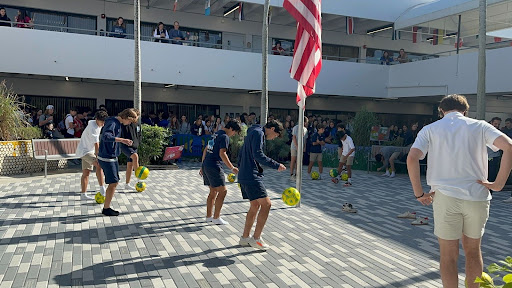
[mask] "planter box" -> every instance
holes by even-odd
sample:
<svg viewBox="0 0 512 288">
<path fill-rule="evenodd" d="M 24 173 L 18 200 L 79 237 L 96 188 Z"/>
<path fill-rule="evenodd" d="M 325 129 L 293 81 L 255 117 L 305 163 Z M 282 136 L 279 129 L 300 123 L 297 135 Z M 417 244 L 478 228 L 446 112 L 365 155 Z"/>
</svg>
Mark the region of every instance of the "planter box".
<svg viewBox="0 0 512 288">
<path fill-rule="evenodd" d="M 28 140 L 22 140 L 18 141 L 0 141 L 0 176 L 16 175 L 40 172 L 44 172 L 44 161 L 36 160 L 32 158 L 32 143 Z M 48 161 L 48 170 L 55 170 L 61 168 L 65 168 L 67 165 L 67 160 L 57 160 L 53 161 Z"/>
</svg>

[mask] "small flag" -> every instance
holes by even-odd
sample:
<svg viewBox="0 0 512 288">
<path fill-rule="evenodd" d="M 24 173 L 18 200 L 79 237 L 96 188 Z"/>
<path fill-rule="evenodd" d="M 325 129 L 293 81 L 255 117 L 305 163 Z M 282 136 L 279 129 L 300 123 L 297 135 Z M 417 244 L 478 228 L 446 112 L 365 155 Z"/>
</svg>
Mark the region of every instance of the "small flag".
<svg viewBox="0 0 512 288">
<path fill-rule="evenodd" d="M 438 45 L 438 37 L 439 39 L 438 35 L 439 31 L 438 29 L 434 29 L 433 32 L 432 46 L 433 45 Z"/>
<path fill-rule="evenodd" d="M 463 39 L 461 38 L 460 37 L 458 45 L 457 44 L 456 42 L 454 46 L 455 46 L 456 49 L 457 47 L 457 45 L 459 49 L 460 48 L 463 46 Z M 454 41 L 458 42 L 457 41 L 457 40 Z"/>
<path fill-rule="evenodd" d="M 502 38 L 500 37 L 494 37 L 494 41 L 495 43 L 502 42 Z"/>
<path fill-rule="evenodd" d="M 175 0 L 173 7 L 173 11 L 175 12 L 177 10 L 178 0 Z"/>
<path fill-rule="evenodd" d="M 206 0 L 205 3 L 205 16 L 209 16 L 211 11 L 211 2 L 210 0 Z"/>
<path fill-rule="evenodd" d="M 351 35 L 354 34 L 354 22 L 353 17 L 346 17 L 346 33 L 347 35 Z"/>
<path fill-rule="evenodd" d="M 422 39 L 421 32 L 418 31 L 422 30 L 417 26 L 413 26 L 413 37 L 412 42 L 415 43 L 422 42 Z"/>
<path fill-rule="evenodd" d="M 240 2 L 239 5 L 240 8 L 238 9 L 239 11 L 239 16 L 238 18 L 240 22 L 243 20 L 244 20 L 243 6 L 243 2 Z"/>
<path fill-rule="evenodd" d="M 393 29 L 392 40 L 397 40 L 401 39 L 401 31 L 395 29 L 395 27 L 393 24 Z"/>
</svg>

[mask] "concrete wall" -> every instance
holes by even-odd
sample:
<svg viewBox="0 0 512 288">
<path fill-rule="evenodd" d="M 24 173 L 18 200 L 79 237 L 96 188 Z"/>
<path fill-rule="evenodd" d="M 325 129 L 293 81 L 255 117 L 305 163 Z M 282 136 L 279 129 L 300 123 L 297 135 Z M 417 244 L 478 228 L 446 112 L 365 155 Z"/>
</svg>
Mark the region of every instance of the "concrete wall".
<svg viewBox="0 0 512 288">
<path fill-rule="evenodd" d="M 34 160 L 32 157 L 32 141 L 0 141 L 0 175 L 4 176 L 11 175 L 27 174 L 29 173 L 44 172 L 44 161 L 40 160 Z M 56 160 L 54 161 L 48 161 L 48 170 L 53 170 L 66 167 L 68 161 L 64 160 Z"/>
</svg>

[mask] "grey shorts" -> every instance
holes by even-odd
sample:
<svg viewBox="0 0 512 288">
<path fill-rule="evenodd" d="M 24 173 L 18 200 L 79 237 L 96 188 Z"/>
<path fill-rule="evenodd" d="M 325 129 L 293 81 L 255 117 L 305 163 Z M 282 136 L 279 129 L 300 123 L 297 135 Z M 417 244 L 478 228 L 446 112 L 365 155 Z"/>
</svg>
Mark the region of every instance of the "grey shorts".
<svg viewBox="0 0 512 288">
<path fill-rule="evenodd" d="M 203 175 L 204 185 L 207 186 L 214 188 L 220 187 L 222 186 L 226 186 L 224 173 L 221 167 L 217 167 L 207 166 L 203 165 L 202 167 Z"/>
<path fill-rule="evenodd" d="M 243 199 L 248 199 L 251 201 L 259 199 L 268 197 L 268 195 L 266 191 L 266 189 L 262 181 L 256 181 L 249 184 L 240 184 Z"/>
</svg>

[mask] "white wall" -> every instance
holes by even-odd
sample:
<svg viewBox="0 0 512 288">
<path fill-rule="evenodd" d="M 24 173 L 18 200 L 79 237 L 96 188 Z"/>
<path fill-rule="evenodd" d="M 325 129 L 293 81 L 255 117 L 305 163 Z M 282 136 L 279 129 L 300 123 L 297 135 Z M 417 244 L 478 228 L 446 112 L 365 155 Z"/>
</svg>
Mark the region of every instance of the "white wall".
<svg viewBox="0 0 512 288">
<path fill-rule="evenodd" d="M 478 74 L 478 53 L 468 53 L 457 56 L 445 57 L 424 61 L 410 63 L 403 65 L 395 65 L 390 67 L 388 94 L 389 97 L 405 97 L 420 96 L 443 95 L 456 93 L 461 94 L 476 94 Z M 512 75 L 512 47 L 506 48 L 487 50 L 486 93 L 507 93 L 512 91 L 512 81 L 510 81 L 510 75 Z"/>
<path fill-rule="evenodd" d="M 6 39 L 12 39 L 16 46 L 0 45 L 0 55 L 10 55 L 3 59 L 0 72 L 27 74 L 126 81 L 133 81 L 133 40 L 76 34 L 13 28 L 4 28 L 1 35 Z M 148 42 L 142 42 L 142 82 L 168 84 L 248 90 L 261 90 L 261 54 Z M 317 94 L 374 97 L 383 97 L 388 79 L 388 70 L 386 66 L 334 61 L 324 61 L 322 71 L 317 81 Z M 289 69 L 293 58 L 289 57 L 270 55 L 269 60 L 269 87 L 270 91 L 296 93 L 298 83 L 289 77 Z"/>
</svg>

